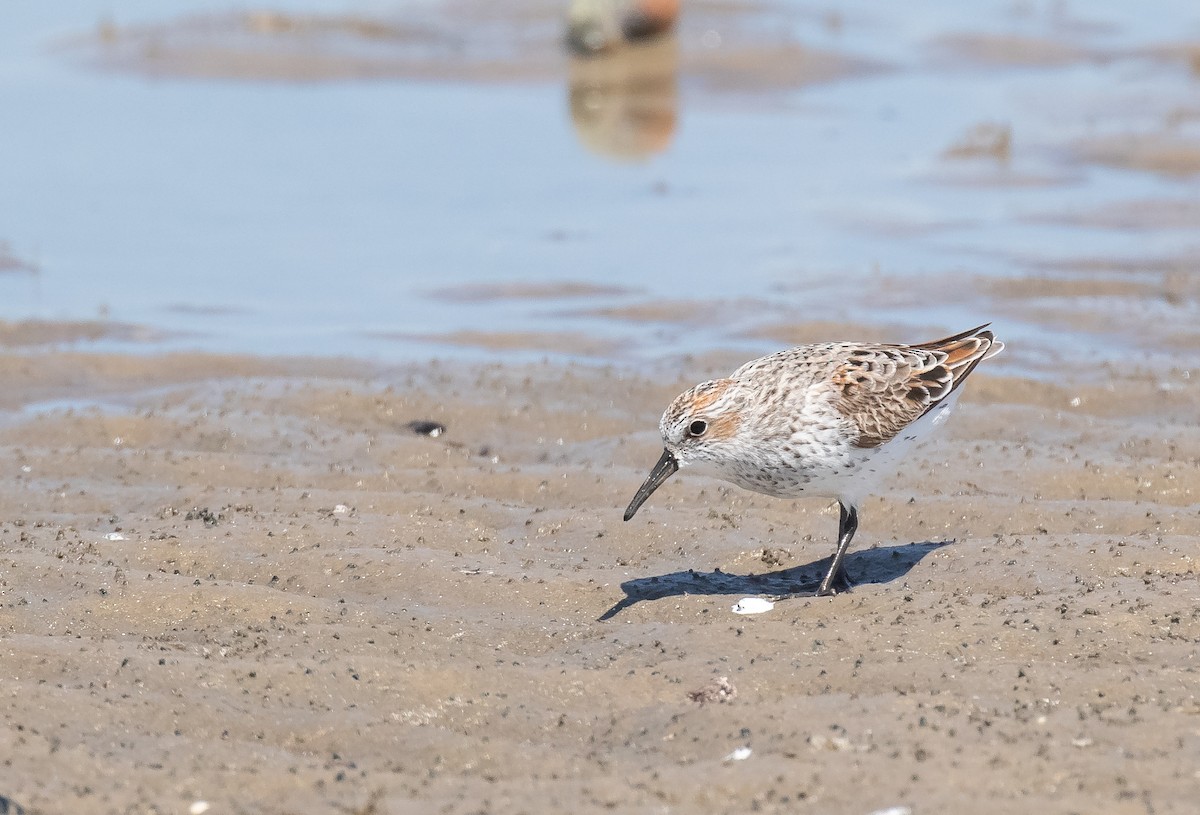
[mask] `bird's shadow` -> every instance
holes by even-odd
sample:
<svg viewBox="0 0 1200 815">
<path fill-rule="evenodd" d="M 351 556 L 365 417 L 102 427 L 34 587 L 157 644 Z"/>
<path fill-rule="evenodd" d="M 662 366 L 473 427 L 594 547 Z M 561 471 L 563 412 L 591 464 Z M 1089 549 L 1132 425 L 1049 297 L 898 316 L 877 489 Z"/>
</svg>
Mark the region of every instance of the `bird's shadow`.
<svg viewBox="0 0 1200 815">
<path fill-rule="evenodd" d="M 778 600 L 814 596 L 831 558 L 823 558 L 803 565 L 760 574 L 733 574 L 717 570 L 711 572 L 683 571 L 629 580 L 621 584 L 625 597 L 599 617 L 599 621 L 606 621 L 639 602 L 686 595 L 768 595 Z M 955 542 L 951 541 L 930 541 L 897 546 L 884 546 L 848 554 L 845 563 L 848 574 L 855 585 L 888 583 L 908 573 L 912 567 L 928 554 Z"/>
</svg>

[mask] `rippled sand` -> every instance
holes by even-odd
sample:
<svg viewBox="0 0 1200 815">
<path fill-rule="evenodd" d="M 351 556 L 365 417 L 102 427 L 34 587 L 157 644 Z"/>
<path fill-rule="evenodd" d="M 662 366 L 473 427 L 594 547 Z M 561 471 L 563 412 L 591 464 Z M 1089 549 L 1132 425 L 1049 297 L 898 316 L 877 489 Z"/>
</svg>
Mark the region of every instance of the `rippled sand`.
<svg viewBox="0 0 1200 815">
<path fill-rule="evenodd" d="M 907 803 L 920 812 L 1010 812 L 1016 801 L 1041 811 L 1185 813 L 1193 806 L 1199 706 L 1192 681 L 1200 617 L 1195 601 L 1200 387 L 1184 371 L 1127 369 L 1054 381 L 1015 372 L 1021 344 L 1009 337 L 1013 356 L 977 373 L 949 428 L 867 505 L 848 571 L 861 584 L 850 596 L 784 599 L 759 617 L 731 613 L 740 597 L 812 589 L 831 550 L 836 517 L 821 500 L 771 500 L 686 474 L 664 487 L 630 524 L 620 514 L 658 452 L 656 416 L 681 385 L 729 369 L 723 356 L 639 370 L 574 365 L 370 367 L 357 364 L 198 356 L 114 356 L 47 350 L 5 359 L 4 482 L 1 491 L 5 794 L 36 812 L 180 810 L 201 799 L 218 812 L 859 811 Z M 420 437 L 404 427 L 413 418 L 443 422 L 446 434 Z"/>
</svg>

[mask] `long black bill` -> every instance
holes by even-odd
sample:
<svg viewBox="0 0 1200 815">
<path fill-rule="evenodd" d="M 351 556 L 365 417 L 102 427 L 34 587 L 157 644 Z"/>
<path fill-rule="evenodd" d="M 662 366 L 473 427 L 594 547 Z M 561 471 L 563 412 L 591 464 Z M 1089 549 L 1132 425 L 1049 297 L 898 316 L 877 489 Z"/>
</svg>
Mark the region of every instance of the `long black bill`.
<svg viewBox="0 0 1200 815">
<path fill-rule="evenodd" d="M 679 469 L 678 461 L 669 450 L 664 450 L 663 454 L 632 500 L 624 515 L 624 521 L 630 520 L 645 501 L 662 483 Z"/>
</svg>

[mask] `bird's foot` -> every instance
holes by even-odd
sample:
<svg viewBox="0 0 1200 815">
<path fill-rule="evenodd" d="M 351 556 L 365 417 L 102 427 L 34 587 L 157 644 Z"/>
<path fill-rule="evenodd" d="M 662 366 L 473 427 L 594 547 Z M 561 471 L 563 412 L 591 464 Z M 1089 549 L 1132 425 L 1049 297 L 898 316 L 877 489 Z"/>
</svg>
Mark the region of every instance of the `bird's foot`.
<svg viewBox="0 0 1200 815">
<path fill-rule="evenodd" d="M 854 585 L 843 568 L 841 569 L 827 581 L 823 582 L 816 592 L 816 596 L 833 596 L 839 594 L 852 592 Z"/>
</svg>

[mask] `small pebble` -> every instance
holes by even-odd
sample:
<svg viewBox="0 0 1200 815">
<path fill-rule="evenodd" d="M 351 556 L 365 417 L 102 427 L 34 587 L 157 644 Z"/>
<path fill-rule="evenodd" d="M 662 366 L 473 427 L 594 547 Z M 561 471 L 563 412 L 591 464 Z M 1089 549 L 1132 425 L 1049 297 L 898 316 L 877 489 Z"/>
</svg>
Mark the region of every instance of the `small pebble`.
<svg viewBox="0 0 1200 815">
<path fill-rule="evenodd" d="M 699 689 L 689 692 L 688 697 L 693 701 L 702 705 L 711 702 L 725 702 L 736 698 L 738 692 L 726 676 L 721 676 Z"/>
<path fill-rule="evenodd" d="M 437 422 L 426 420 L 413 420 L 404 425 L 405 428 L 419 435 L 424 435 L 436 438 L 446 432 L 446 427 Z"/>
</svg>

